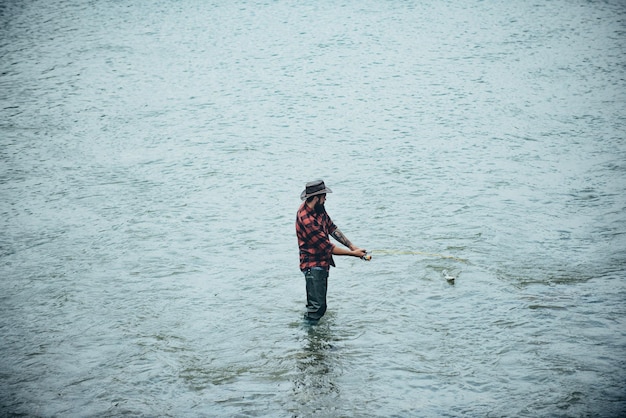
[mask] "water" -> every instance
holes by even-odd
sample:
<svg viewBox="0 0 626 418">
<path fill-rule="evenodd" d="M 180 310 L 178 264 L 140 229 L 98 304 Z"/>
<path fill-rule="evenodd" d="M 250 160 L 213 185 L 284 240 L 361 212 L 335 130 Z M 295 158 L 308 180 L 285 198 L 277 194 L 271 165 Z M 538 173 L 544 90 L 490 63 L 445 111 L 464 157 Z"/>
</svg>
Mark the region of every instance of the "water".
<svg viewBox="0 0 626 418">
<path fill-rule="evenodd" d="M 32 1 L 0 3 L 0 220 L 0 410 L 3 416 L 617 416 L 625 414 L 626 278 L 626 88 L 624 58 L 626 8 L 621 1 L 415 2 L 202 2 Z M 327 200 L 329 214 L 352 241 L 374 252 L 372 262 L 340 257 L 330 275 L 329 311 L 317 328 L 303 325 L 304 280 L 299 271 L 294 221 L 304 183 L 322 177 L 335 192 Z M 452 286 L 443 279 L 443 269 L 459 276 Z"/>
</svg>

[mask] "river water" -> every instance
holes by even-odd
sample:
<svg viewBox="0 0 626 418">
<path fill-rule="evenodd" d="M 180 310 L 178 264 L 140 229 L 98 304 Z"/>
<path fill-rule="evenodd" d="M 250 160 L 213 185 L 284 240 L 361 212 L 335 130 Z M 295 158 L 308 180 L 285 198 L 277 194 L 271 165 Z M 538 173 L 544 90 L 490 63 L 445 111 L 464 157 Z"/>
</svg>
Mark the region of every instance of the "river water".
<svg viewBox="0 0 626 418">
<path fill-rule="evenodd" d="M 96 1 L 29 0 L 0 2 L 0 416 L 399 416 L 551 416 L 619 416 L 626 413 L 626 9 L 622 0 L 416 1 Z M 330 275 L 328 315 L 315 327 L 304 325 L 304 279 L 299 271 L 294 221 L 304 183 L 319 177 L 333 189 L 326 206 L 334 221 L 353 242 L 372 251 L 372 262 L 340 257 Z M 443 278 L 444 270 L 457 277 L 452 285 Z"/>
</svg>

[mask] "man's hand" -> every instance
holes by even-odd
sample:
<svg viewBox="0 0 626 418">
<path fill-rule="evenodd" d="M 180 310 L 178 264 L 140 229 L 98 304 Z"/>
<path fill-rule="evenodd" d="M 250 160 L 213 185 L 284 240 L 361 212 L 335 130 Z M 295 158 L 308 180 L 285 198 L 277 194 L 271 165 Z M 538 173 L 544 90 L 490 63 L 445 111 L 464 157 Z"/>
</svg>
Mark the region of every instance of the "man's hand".
<svg viewBox="0 0 626 418">
<path fill-rule="evenodd" d="M 353 245 L 352 247 L 351 245 L 351 250 L 355 257 L 359 257 L 360 258 L 365 256 L 367 252 L 366 251 L 365 249 L 359 248 Z"/>
</svg>

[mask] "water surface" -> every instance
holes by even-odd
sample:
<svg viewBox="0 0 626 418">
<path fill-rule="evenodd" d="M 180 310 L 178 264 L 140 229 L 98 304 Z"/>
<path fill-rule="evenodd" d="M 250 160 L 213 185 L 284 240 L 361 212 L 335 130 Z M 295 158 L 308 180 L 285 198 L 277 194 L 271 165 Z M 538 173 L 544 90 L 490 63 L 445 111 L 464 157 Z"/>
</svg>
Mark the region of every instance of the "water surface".
<svg viewBox="0 0 626 418">
<path fill-rule="evenodd" d="M 0 351 L 0 407 L 3 415 L 54 416 L 616 416 L 625 414 L 626 278 L 626 138 L 625 8 L 619 1 L 419 2 L 202 2 L 30 1 L 0 4 Z M 316 328 L 303 325 L 304 279 L 299 271 L 294 221 L 304 183 L 322 177 L 334 191 L 326 203 L 330 215 L 352 241 L 374 252 L 372 262 L 340 257 L 330 275 L 329 312 Z M 443 279 L 443 269 L 458 276 L 453 286 Z"/>
</svg>

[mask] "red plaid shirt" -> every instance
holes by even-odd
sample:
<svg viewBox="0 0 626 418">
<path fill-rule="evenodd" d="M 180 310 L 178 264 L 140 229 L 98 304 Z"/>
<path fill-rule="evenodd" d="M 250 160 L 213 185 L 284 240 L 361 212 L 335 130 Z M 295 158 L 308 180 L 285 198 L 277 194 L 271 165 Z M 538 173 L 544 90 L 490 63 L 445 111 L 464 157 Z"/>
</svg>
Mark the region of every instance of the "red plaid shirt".
<svg viewBox="0 0 626 418">
<path fill-rule="evenodd" d="M 314 267 L 321 267 L 327 269 L 331 266 L 335 266 L 332 256 L 332 251 L 334 246 L 330 241 L 329 237 L 337 228 L 327 213 L 318 214 L 304 202 L 300 207 L 297 213 L 296 226 L 296 233 L 298 240 L 300 260 L 300 269 L 303 270 Z"/>
</svg>

